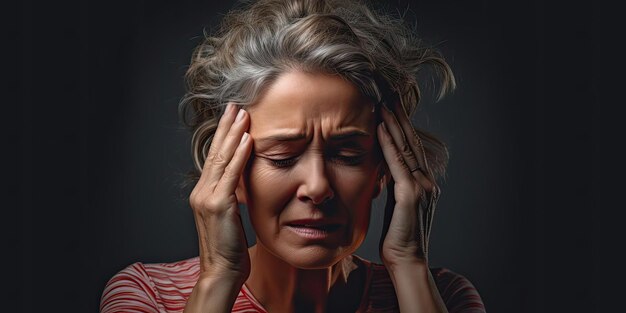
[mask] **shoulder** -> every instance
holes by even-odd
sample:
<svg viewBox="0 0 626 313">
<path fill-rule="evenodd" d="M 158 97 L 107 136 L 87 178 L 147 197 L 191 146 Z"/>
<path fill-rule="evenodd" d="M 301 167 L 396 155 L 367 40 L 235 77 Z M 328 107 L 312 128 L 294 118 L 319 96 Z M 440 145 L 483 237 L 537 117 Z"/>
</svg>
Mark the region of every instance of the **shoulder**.
<svg viewBox="0 0 626 313">
<path fill-rule="evenodd" d="M 119 271 L 107 283 L 102 294 L 100 304 L 100 312 L 104 313 L 123 312 L 179 312 L 183 310 L 187 299 L 196 283 L 199 273 L 198 257 L 171 263 L 146 263 L 136 262 Z"/>
<path fill-rule="evenodd" d="M 478 313 L 485 312 L 484 305 L 478 291 L 470 281 L 462 275 L 444 267 L 430 267 L 430 270 L 439 292 L 449 312 Z M 370 292 L 369 296 L 370 300 L 370 306 L 377 307 L 392 307 L 397 306 L 397 300 L 394 287 L 385 265 L 369 262 L 371 273 Z"/>
</svg>

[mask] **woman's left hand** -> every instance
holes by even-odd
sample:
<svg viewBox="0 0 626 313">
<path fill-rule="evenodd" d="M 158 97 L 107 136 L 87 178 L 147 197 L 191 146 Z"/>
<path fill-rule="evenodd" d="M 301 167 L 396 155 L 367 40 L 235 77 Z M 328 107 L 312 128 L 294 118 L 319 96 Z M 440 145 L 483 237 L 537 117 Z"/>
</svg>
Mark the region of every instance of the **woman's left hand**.
<svg viewBox="0 0 626 313">
<path fill-rule="evenodd" d="M 440 192 L 432 173 L 429 169 L 421 141 L 404 110 L 398 102 L 389 111 L 383 106 L 382 111 L 383 122 L 378 127 L 378 136 L 382 151 L 391 176 L 387 184 L 387 198 L 383 228 L 380 244 L 380 255 L 383 262 L 388 268 L 407 265 L 420 264 L 428 264 L 428 245 L 430 232 L 435 206 Z"/>
</svg>

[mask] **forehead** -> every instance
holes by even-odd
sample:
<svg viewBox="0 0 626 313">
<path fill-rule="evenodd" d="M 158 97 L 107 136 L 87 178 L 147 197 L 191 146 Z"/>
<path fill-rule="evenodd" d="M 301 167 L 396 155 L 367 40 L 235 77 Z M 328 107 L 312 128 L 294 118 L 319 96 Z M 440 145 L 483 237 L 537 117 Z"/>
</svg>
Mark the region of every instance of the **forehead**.
<svg viewBox="0 0 626 313">
<path fill-rule="evenodd" d="M 273 130 L 284 129 L 292 132 L 307 133 L 316 129 L 327 131 L 339 130 L 344 127 L 356 127 L 366 131 L 373 122 L 372 101 L 361 93 L 356 86 L 340 76 L 320 73 L 307 73 L 298 71 L 281 74 L 276 80 L 262 95 L 259 100 L 248 108 L 251 118 L 250 131 L 251 135 L 269 132 Z"/>
</svg>

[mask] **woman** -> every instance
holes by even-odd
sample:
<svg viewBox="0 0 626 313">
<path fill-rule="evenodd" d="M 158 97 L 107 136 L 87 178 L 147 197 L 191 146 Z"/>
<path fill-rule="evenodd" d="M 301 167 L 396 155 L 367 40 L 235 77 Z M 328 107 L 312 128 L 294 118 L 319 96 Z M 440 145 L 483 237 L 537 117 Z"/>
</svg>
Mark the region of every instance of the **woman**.
<svg viewBox="0 0 626 313">
<path fill-rule="evenodd" d="M 448 151 L 440 141 L 412 127 L 409 116 L 420 100 L 416 72 L 429 64 L 443 78 L 440 96 L 455 86 L 450 68 L 435 51 L 423 47 L 400 22 L 352 1 L 262 0 L 228 13 L 216 35 L 208 38 L 196 50 L 187 74 L 188 92 L 181 105 L 181 114 L 193 132 L 192 145 L 197 181 L 190 197 L 199 239 L 199 257 L 168 264 L 134 264 L 118 273 L 106 286 L 101 303 L 101 312 L 424 312 L 484 312 L 482 301 L 470 281 L 444 268 L 428 268 L 428 239 L 439 191 L 435 178 L 443 173 Z M 372 201 L 386 186 L 388 195 L 380 247 L 381 264 L 376 264 L 352 254 L 366 238 Z M 258 243 L 248 249 L 239 212 L 239 204 L 247 205 Z"/>
</svg>

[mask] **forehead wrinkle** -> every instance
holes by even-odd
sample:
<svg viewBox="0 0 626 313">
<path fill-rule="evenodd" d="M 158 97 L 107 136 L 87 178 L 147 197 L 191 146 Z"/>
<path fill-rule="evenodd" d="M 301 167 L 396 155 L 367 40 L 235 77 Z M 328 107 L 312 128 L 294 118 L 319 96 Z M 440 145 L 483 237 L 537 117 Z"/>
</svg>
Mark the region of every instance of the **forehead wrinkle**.
<svg viewBox="0 0 626 313">
<path fill-rule="evenodd" d="M 363 113 L 370 113 L 362 111 L 359 115 L 355 112 L 348 110 L 349 113 L 347 117 L 341 118 L 341 114 L 320 114 L 306 118 L 301 119 L 301 127 L 284 127 L 272 129 L 255 135 L 255 141 L 262 147 L 272 143 L 277 144 L 300 143 L 310 142 L 320 135 L 322 141 L 332 140 L 336 135 L 337 139 L 346 139 L 341 137 L 342 134 L 351 133 L 357 136 L 358 132 L 364 137 L 372 136 L 369 127 L 370 118 L 364 121 L 357 121 L 363 117 Z"/>
<path fill-rule="evenodd" d="M 280 129 L 284 133 L 299 133 L 304 134 L 311 140 L 314 133 L 318 132 L 325 138 L 346 128 L 356 127 L 367 132 L 371 132 L 374 118 L 371 108 L 372 103 L 370 99 L 361 93 L 356 86 L 340 77 L 335 77 L 323 74 L 300 73 L 286 73 L 282 75 L 274 82 L 257 102 L 248 108 L 251 118 L 249 131 L 253 139 L 266 137 L 270 132 L 275 134 L 274 130 Z"/>
</svg>

